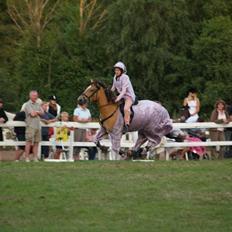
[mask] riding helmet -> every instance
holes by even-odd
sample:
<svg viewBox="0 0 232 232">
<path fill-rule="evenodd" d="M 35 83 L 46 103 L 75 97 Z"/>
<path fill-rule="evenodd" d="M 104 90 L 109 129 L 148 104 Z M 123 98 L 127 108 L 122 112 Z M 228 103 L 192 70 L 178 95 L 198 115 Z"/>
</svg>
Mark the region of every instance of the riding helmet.
<svg viewBox="0 0 232 232">
<path fill-rule="evenodd" d="M 127 71 L 125 64 L 122 62 L 121 61 L 117 62 L 114 66 L 114 68 L 118 68 L 122 70 L 123 73 L 126 73 Z"/>
</svg>

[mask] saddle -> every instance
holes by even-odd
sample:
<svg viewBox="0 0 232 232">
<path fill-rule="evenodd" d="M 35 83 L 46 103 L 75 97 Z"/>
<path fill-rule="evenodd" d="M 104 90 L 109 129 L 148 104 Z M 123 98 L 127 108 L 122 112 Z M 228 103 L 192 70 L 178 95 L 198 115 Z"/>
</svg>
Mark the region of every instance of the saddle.
<svg viewBox="0 0 232 232">
<path fill-rule="evenodd" d="M 133 106 L 138 104 L 138 102 L 139 102 L 137 97 L 136 97 L 134 102 L 131 107 L 130 110 L 131 114 L 130 112 L 130 124 L 132 122 L 134 115 L 134 113 Z M 120 102 L 119 107 L 121 113 L 124 118 L 124 111 L 125 101 L 123 98 Z"/>
</svg>

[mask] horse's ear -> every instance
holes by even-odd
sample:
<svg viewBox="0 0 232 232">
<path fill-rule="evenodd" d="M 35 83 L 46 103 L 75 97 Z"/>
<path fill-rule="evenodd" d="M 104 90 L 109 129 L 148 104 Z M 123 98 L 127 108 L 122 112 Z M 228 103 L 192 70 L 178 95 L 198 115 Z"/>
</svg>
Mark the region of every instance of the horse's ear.
<svg viewBox="0 0 232 232">
<path fill-rule="evenodd" d="M 94 80 L 92 79 L 90 81 L 92 85 L 94 82 Z"/>
</svg>

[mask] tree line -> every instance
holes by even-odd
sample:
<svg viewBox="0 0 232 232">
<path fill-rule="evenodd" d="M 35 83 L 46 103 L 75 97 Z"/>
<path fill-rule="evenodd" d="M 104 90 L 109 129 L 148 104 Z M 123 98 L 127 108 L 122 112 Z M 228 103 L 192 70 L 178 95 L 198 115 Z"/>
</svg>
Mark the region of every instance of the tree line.
<svg viewBox="0 0 232 232">
<path fill-rule="evenodd" d="M 40 92 L 41 98 L 45 99 L 54 93 L 65 110 L 72 112 L 76 105 L 76 99 L 90 82 L 91 79 L 100 79 L 111 85 L 113 73 L 112 65 L 119 60 L 123 61 L 126 65 L 136 93 L 140 99 L 149 99 L 159 101 L 168 108 L 171 116 L 175 117 L 179 111 L 187 91 L 191 86 L 198 89 L 201 102 L 201 117 L 208 118 L 217 98 L 222 98 L 228 103 L 232 102 L 231 92 L 232 70 L 232 1 L 228 0 L 98 0 L 69 0 L 65 1 L 57 0 L 1 0 L 0 5 L 0 96 L 5 100 L 5 108 L 9 111 L 16 112 L 27 99 L 29 90 L 36 89 Z M 92 108 L 93 112 L 97 115 L 96 109 Z"/>
</svg>

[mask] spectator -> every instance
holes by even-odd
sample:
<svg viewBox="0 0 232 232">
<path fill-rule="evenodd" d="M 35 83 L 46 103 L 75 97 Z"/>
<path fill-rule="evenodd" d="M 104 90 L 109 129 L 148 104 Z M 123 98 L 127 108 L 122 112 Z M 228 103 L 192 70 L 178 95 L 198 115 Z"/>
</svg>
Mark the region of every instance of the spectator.
<svg viewBox="0 0 232 232">
<path fill-rule="evenodd" d="M 86 123 L 91 121 L 91 115 L 89 110 L 87 107 L 87 99 L 83 97 L 79 97 L 78 100 L 78 105 L 76 109 L 74 110 L 74 114 L 73 121 L 75 122 Z M 82 142 L 86 141 L 86 130 L 84 129 L 75 129 L 74 134 L 74 141 Z M 81 147 L 74 147 L 74 160 L 79 160 L 79 154 Z"/>
<path fill-rule="evenodd" d="M 14 133 L 15 131 L 17 141 L 23 141 L 27 140 L 25 138 L 25 127 L 15 127 L 14 129 Z M 24 111 L 21 111 L 17 113 L 16 114 L 13 120 L 16 121 L 25 121 L 26 116 Z M 15 160 L 18 161 L 19 161 L 21 156 L 23 155 L 25 148 L 25 146 L 18 146 L 16 152 L 16 156 Z"/>
<path fill-rule="evenodd" d="M 225 124 L 229 122 L 229 116 L 225 109 L 226 105 L 224 101 L 222 100 L 218 100 L 215 105 L 215 108 L 212 113 L 210 119 L 210 121 L 220 124 Z M 210 137 L 212 141 L 224 141 L 225 139 L 224 132 L 224 128 L 214 128 L 210 129 Z M 215 148 L 212 148 L 212 157 L 222 159 L 224 158 L 224 148 L 220 147 L 222 148 L 219 148 L 219 154 L 217 154 L 217 152 Z"/>
<path fill-rule="evenodd" d="M 53 115 L 48 112 L 48 104 L 47 102 L 43 102 L 41 106 L 44 112 L 44 113 L 41 117 L 41 121 L 46 124 L 49 124 L 54 122 L 58 120 Z M 42 127 L 42 140 L 45 141 L 49 141 L 49 127 Z M 41 159 L 48 158 L 49 154 L 49 146 L 42 146 L 41 151 Z"/>
<path fill-rule="evenodd" d="M 232 141 L 232 128 L 226 128 L 225 133 L 225 137 L 226 141 Z M 225 151 L 226 149 L 225 153 L 226 157 L 232 157 L 232 147 L 230 146 L 226 146 Z M 232 119 L 232 104 L 227 107 L 227 111 L 229 116 L 229 120 L 231 123 Z"/>
<path fill-rule="evenodd" d="M 8 118 L 4 110 L 3 105 L 3 101 L 4 100 L 0 99 L 0 124 L 6 123 L 8 120 Z M 0 126 L 0 141 L 3 141 L 3 136 L 2 129 Z"/>
<path fill-rule="evenodd" d="M 61 142 L 67 142 L 69 138 L 70 133 L 70 129 L 65 125 L 56 129 L 56 141 L 63 143 Z M 59 159 L 60 157 L 60 155 L 64 148 L 63 146 L 56 146 L 56 150 L 54 155 L 54 159 Z M 61 122 L 68 122 L 69 120 L 69 114 L 66 112 L 62 112 L 61 115 Z"/>
<path fill-rule="evenodd" d="M 54 116 L 54 117 L 59 118 L 61 110 L 61 106 L 57 103 L 57 99 L 55 95 L 53 95 L 49 97 L 48 112 Z"/>
<path fill-rule="evenodd" d="M 26 101 L 24 104 L 23 102 L 23 104 L 20 111 L 25 111 L 25 107 L 27 103 Z M 36 100 L 36 104 L 37 102 L 40 106 L 41 105 L 43 101 L 39 98 Z"/>
<path fill-rule="evenodd" d="M 32 90 L 29 95 L 30 99 L 25 105 L 26 123 L 26 141 L 25 154 L 26 162 L 30 162 L 29 155 L 32 146 L 33 152 L 33 156 L 34 161 L 38 161 L 38 143 L 40 142 L 41 138 L 40 118 L 43 114 L 44 113 L 41 107 L 37 102 L 38 96 L 38 92 L 34 90 Z"/>
<path fill-rule="evenodd" d="M 89 142 L 94 142 L 94 138 L 96 134 L 97 130 L 98 129 L 93 128 L 86 131 L 86 140 Z M 88 156 L 89 160 L 94 160 L 96 157 L 97 152 L 97 150 L 98 152 L 97 147 L 89 147 L 88 150 Z"/>
<path fill-rule="evenodd" d="M 183 105 L 184 107 L 188 107 L 189 112 L 189 116 L 186 120 L 186 121 L 184 122 L 189 123 L 197 122 L 199 117 L 198 112 L 199 114 L 200 108 L 200 102 L 197 96 L 197 90 L 193 88 L 192 88 L 188 90 L 188 95 L 184 100 Z"/>
</svg>

